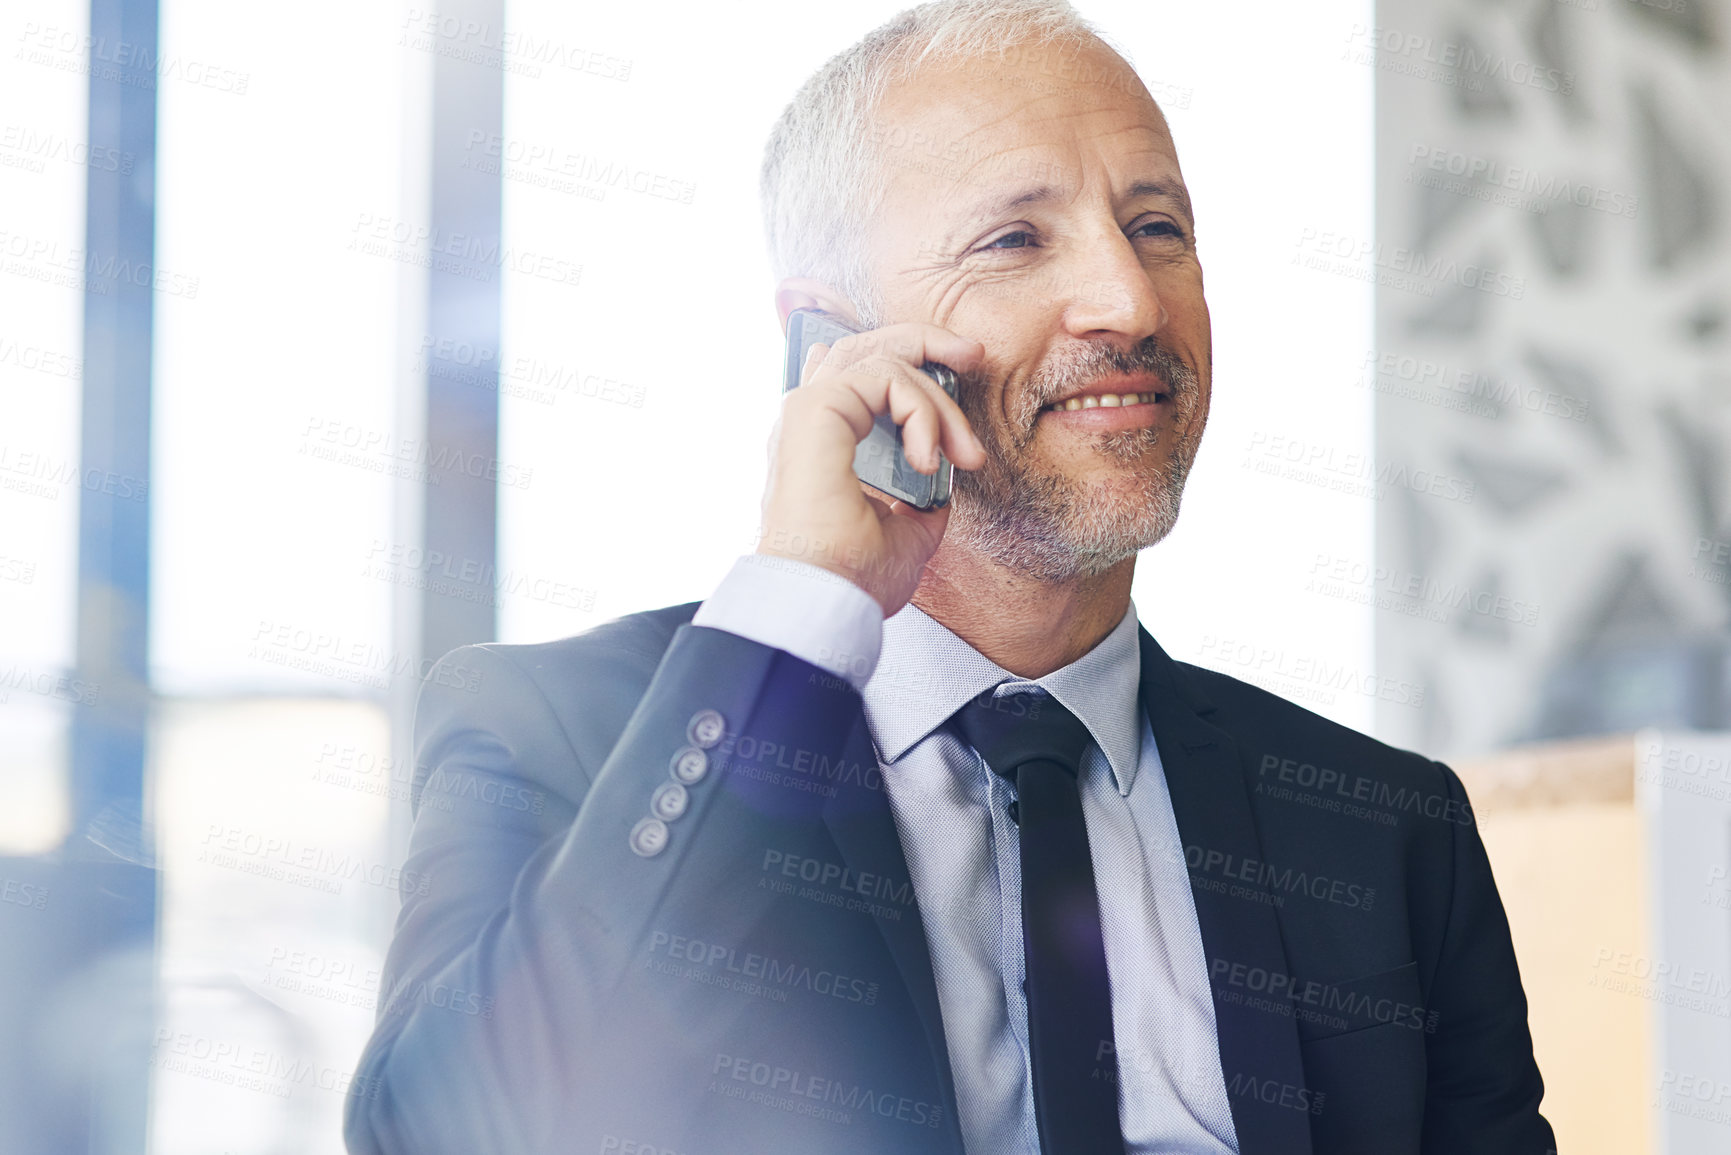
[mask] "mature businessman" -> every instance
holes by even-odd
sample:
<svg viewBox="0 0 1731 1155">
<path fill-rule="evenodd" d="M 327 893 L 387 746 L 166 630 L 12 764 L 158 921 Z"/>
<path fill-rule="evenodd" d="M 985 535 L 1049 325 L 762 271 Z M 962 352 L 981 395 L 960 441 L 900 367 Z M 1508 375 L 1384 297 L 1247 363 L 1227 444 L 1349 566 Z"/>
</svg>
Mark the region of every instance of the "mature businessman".
<svg viewBox="0 0 1731 1155">
<path fill-rule="evenodd" d="M 1062 2 L 930 4 L 903 14 L 827 64 L 797 95 L 772 135 L 762 181 L 780 314 L 811 306 L 852 318 L 864 332 L 816 352 L 782 405 L 759 544 L 704 602 L 632 616 L 560 643 L 467 648 L 446 659 L 483 672 L 479 695 L 429 680 L 417 718 L 416 818 L 407 866 L 430 885 L 404 897 L 377 1027 L 346 1124 L 354 1152 L 855 1152 L 1547 1155 L 1553 1148 L 1507 924 L 1461 783 L 1444 765 L 1381 745 L 1242 682 L 1172 661 L 1139 625 L 1129 596 L 1136 553 L 1169 532 L 1210 405 L 1210 332 L 1192 210 L 1165 120 L 1131 69 Z M 855 445 L 883 412 L 901 423 L 910 460 L 929 473 L 940 450 L 957 465 L 953 507 L 922 513 L 865 491 L 850 470 Z M 963 380 L 958 407 L 918 367 L 949 364 Z"/>
</svg>

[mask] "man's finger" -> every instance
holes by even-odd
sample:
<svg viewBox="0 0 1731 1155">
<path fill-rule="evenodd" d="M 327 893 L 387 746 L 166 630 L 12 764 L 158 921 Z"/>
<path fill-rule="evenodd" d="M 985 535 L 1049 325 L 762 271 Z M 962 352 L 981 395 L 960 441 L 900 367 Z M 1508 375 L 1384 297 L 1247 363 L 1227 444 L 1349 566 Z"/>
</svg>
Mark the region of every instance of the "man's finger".
<svg viewBox="0 0 1731 1155">
<path fill-rule="evenodd" d="M 825 359 L 830 349 L 830 345 L 820 342 L 811 346 L 807 351 L 804 363 L 801 369 L 800 383 L 801 387 L 808 385 L 815 370 Z"/>
</svg>

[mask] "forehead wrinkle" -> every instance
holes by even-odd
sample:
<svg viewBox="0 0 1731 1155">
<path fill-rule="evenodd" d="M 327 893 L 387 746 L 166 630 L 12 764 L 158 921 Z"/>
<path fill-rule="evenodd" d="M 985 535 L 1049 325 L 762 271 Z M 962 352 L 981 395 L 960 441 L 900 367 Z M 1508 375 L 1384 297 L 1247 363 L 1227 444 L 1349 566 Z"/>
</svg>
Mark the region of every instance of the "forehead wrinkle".
<svg viewBox="0 0 1731 1155">
<path fill-rule="evenodd" d="M 1006 193 L 968 210 L 946 235 L 946 241 L 953 240 L 954 236 L 1014 209 L 1080 195 L 1082 187 L 1080 181 L 1072 191 L 1067 184 L 1061 187 L 1048 184 L 1040 184 Z M 1133 181 L 1120 199 L 1127 201 L 1148 197 L 1171 201 L 1188 221 L 1193 222 L 1193 212 L 1188 194 L 1181 180 L 1173 182 L 1145 178 Z"/>
<path fill-rule="evenodd" d="M 1144 196 L 1169 200 L 1175 203 L 1187 222 L 1194 224 L 1194 216 L 1191 202 L 1184 184 L 1180 181 L 1172 184 L 1157 180 L 1143 180 L 1132 183 L 1126 198 L 1131 200 Z"/>
<path fill-rule="evenodd" d="M 936 139 L 947 140 L 949 188 L 934 188 L 931 179 L 917 180 L 923 165 L 896 166 L 893 184 L 928 206 L 924 213 L 937 239 L 921 243 L 921 249 L 948 264 L 946 252 L 962 242 L 962 233 L 1016 207 L 1082 196 L 1088 185 L 1089 162 L 1083 156 L 1100 151 L 1102 142 L 1135 138 L 1123 157 L 1103 158 L 1110 164 L 1123 163 L 1145 174 L 1112 200 L 1119 204 L 1145 195 L 1162 199 L 1193 228 L 1194 214 L 1162 112 L 1152 99 L 1137 100 L 1135 108 L 1041 106 L 1051 97 L 1013 94 L 999 90 L 964 90 L 939 103 L 918 107 L 921 89 L 891 90 L 877 109 L 877 119 L 913 128 L 921 126 Z M 1054 127 L 1104 116 L 1107 123 L 1094 132 L 1052 131 Z M 962 204 L 964 198 L 982 188 L 992 191 Z M 932 220 L 934 215 L 950 218 L 945 225 Z"/>
<path fill-rule="evenodd" d="M 1087 181 L 1083 174 L 1087 163 L 1034 157 L 1027 160 L 1027 168 L 1052 172 L 1058 179 L 1034 184 L 978 202 L 956 226 L 958 231 L 1017 207 L 1080 194 Z M 952 199 L 968 188 L 990 183 L 993 171 L 1013 164 L 1009 156 L 1047 147 L 1055 142 L 1033 141 L 985 152 L 960 171 L 947 199 Z M 1127 201 L 1146 195 L 1173 200 L 1188 220 L 1194 221 L 1192 206 L 1181 176 L 1148 178 L 1133 181 L 1120 199 Z M 1081 140 L 1081 145 L 1131 134 L 1147 133 L 1154 138 L 1144 150 L 1159 168 L 1172 157 L 1169 140 L 1146 123 L 1124 125 Z M 1055 141 L 1056 151 L 1075 153 L 1078 141 Z M 965 140 L 976 133 L 970 131 L 959 138 Z M 987 179 L 975 179 L 983 174 Z"/>
</svg>

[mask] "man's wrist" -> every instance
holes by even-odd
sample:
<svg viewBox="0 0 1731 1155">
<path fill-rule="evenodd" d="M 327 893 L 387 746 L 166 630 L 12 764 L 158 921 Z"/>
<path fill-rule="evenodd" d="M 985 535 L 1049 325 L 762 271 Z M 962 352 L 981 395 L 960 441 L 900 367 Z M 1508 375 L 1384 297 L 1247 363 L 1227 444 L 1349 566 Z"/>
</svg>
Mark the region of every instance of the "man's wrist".
<svg viewBox="0 0 1731 1155">
<path fill-rule="evenodd" d="M 820 565 L 771 553 L 744 554 L 693 617 L 692 625 L 721 629 L 789 653 L 850 682 L 857 689 L 862 689 L 875 669 L 881 647 L 883 612 L 876 599 L 855 583 Z"/>
</svg>

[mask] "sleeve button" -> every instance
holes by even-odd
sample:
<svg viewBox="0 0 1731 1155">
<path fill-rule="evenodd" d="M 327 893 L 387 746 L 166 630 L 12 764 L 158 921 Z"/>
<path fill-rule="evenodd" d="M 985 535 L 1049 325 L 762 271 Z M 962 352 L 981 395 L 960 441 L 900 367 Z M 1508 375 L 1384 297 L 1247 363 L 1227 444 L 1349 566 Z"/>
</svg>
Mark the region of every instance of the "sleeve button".
<svg viewBox="0 0 1731 1155">
<path fill-rule="evenodd" d="M 655 818 L 645 818 L 637 823 L 630 834 L 629 843 L 632 850 L 642 857 L 653 857 L 665 850 L 669 837 L 668 828 L 664 822 Z"/>
<path fill-rule="evenodd" d="M 665 782 L 658 787 L 651 798 L 650 810 L 657 818 L 667 821 L 676 820 L 686 812 L 690 797 L 684 786 L 676 782 Z"/>
<path fill-rule="evenodd" d="M 706 750 L 713 747 L 719 742 L 725 731 L 725 720 L 719 712 L 712 709 L 703 709 L 693 715 L 688 725 L 688 737 L 692 744 Z"/>
<path fill-rule="evenodd" d="M 670 772 L 675 781 L 688 786 L 695 784 L 704 778 L 708 770 L 708 758 L 703 750 L 693 746 L 686 746 L 677 751 L 670 764 Z"/>
</svg>

